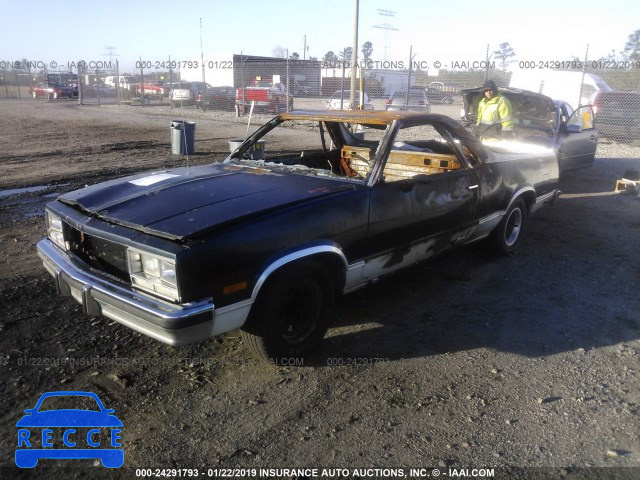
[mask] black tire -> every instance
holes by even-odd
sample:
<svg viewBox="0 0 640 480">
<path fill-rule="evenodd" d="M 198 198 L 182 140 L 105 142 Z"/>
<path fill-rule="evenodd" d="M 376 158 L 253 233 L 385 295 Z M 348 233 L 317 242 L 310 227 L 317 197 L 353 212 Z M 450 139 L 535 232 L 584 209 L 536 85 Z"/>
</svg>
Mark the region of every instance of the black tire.
<svg viewBox="0 0 640 480">
<path fill-rule="evenodd" d="M 490 239 L 494 248 L 498 253 L 505 254 L 510 254 L 516 250 L 522 238 L 525 228 L 527 220 L 527 208 L 523 199 L 517 199 L 511 206 L 499 224 L 491 234 Z"/>
<path fill-rule="evenodd" d="M 316 263 L 300 263 L 290 266 L 284 267 L 273 275 L 262 289 L 256 302 L 252 308 L 249 320 L 242 331 L 243 343 L 256 357 L 273 363 L 280 360 L 303 357 L 317 347 L 324 337 L 332 313 L 335 298 L 333 285 L 329 273 Z"/>
</svg>

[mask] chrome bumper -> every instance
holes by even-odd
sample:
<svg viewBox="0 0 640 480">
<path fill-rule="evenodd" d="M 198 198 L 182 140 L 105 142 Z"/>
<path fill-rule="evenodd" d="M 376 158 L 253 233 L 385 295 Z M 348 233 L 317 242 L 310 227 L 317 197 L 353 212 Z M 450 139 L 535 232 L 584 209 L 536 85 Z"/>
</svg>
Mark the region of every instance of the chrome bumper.
<svg viewBox="0 0 640 480">
<path fill-rule="evenodd" d="M 239 326 L 223 321 L 214 325 L 215 308 L 210 300 L 191 304 L 176 305 L 136 292 L 129 288 L 122 287 L 91 274 L 80 264 L 64 253 L 48 239 L 43 239 L 37 244 L 38 254 L 41 258 L 46 269 L 55 279 L 57 291 L 62 295 L 71 296 L 82 305 L 84 313 L 92 316 L 103 315 L 148 336 L 170 345 L 179 345 L 198 342 L 242 325 L 244 318 Z M 230 311 L 229 306 L 223 310 Z"/>
</svg>

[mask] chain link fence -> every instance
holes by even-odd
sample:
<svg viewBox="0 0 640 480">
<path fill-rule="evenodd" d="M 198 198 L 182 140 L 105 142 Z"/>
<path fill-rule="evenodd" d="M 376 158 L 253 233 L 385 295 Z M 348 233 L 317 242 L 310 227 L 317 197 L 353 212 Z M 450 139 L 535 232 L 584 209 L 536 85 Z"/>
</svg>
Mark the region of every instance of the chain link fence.
<svg viewBox="0 0 640 480">
<path fill-rule="evenodd" d="M 122 71 L 117 61 L 91 65 L 82 62 L 69 64 L 69 71 L 36 70 L 27 62 L 0 62 L 0 98 L 27 99 L 46 101 L 76 101 L 84 105 L 118 104 L 175 106 L 234 111 L 239 116 L 250 112 L 273 113 L 296 109 L 312 110 L 357 108 L 380 110 L 391 108 L 394 95 L 405 95 L 408 101 L 417 90 L 426 97 L 411 108 L 460 118 L 463 103 L 461 91 L 480 87 L 486 79 L 494 80 L 498 86 L 532 91 L 569 103 L 574 110 L 583 105 L 592 105 L 600 140 L 640 145 L 640 60 L 591 59 L 550 62 L 527 60 L 511 61 L 506 69 L 497 61 L 483 60 L 443 66 L 440 62 L 358 60 L 355 70 L 349 60 L 335 56 L 321 60 L 265 57 L 238 54 L 227 60 L 175 61 L 154 62 L 140 59 L 132 70 Z M 355 97 L 351 98 L 351 76 L 355 78 Z M 67 90 L 59 89 L 71 85 L 74 90 L 70 99 Z"/>
</svg>

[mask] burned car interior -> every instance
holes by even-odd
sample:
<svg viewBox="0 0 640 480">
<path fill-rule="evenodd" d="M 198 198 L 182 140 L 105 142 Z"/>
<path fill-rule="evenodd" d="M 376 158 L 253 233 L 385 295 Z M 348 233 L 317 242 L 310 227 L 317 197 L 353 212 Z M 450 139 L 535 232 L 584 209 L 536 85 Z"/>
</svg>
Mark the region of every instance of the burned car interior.
<svg viewBox="0 0 640 480">
<path fill-rule="evenodd" d="M 234 162 L 278 170 L 278 167 L 288 167 L 295 173 L 325 175 L 348 180 L 364 181 L 369 176 L 379 149 L 389 143 L 390 147 L 381 179 L 385 182 L 397 181 L 422 175 L 432 175 L 460 169 L 466 164 L 473 165 L 478 161 L 467 145 L 463 145 L 442 125 L 425 125 L 415 126 L 399 124 L 351 123 L 345 121 L 297 120 L 271 121 L 271 128 L 265 132 L 258 130 L 231 157 Z M 287 128 L 311 130 L 318 135 L 315 144 L 289 147 L 278 141 L 277 128 Z M 254 155 L 253 145 L 260 139 L 266 142 L 265 150 L 258 155 Z"/>
</svg>

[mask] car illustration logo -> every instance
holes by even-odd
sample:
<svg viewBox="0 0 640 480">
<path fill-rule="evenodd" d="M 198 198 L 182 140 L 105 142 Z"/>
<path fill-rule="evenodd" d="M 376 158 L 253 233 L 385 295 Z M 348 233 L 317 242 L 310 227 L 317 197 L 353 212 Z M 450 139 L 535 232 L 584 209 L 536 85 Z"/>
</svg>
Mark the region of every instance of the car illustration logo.
<svg viewBox="0 0 640 480">
<path fill-rule="evenodd" d="M 103 466 L 109 468 L 120 468 L 124 462 L 124 452 L 122 448 L 121 429 L 124 425 L 114 414 L 114 410 L 105 408 L 97 395 L 91 392 L 75 391 L 44 392 L 33 409 L 25 409 L 26 414 L 17 422 L 18 432 L 18 444 L 15 454 L 16 465 L 21 468 L 34 468 L 40 459 L 100 459 Z"/>
</svg>

